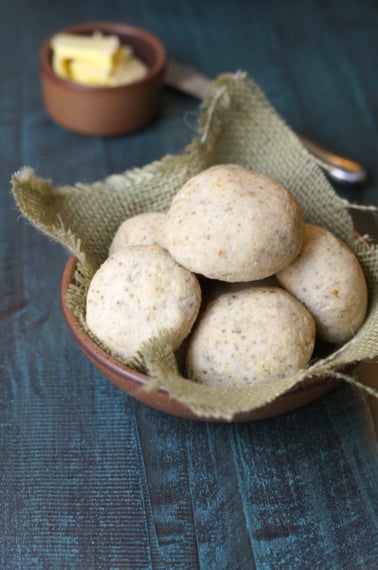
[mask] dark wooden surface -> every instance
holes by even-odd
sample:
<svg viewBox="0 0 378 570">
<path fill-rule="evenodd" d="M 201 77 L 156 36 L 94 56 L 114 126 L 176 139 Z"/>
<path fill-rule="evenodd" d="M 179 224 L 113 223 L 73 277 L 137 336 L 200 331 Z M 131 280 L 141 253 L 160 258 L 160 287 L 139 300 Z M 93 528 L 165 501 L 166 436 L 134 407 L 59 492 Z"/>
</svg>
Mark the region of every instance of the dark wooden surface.
<svg viewBox="0 0 378 570">
<path fill-rule="evenodd" d="M 10 193 L 9 177 L 25 163 L 58 185 L 79 181 L 93 181 L 181 150 L 192 139 L 191 113 L 197 110 L 197 101 L 167 89 L 161 119 L 140 133 L 114 139 L 88 138 L 70 133 L 53 124 L 42 107 L 38 75 L 38 49 L 43 40 L 61 26 L 87 20 L 120 20 L 147 28 L 164 40 L 169 53 L 213 76 L 224 71 L 247 70 L 261 85 L 271 101 L 294 129 L 362 161 L 371 174 L 371 182 L 359 190 L 336 189 L 346 198 L 364 204 L 378 204 L 378 5 L 376 0 L 262 1 L 194 1 L 165 0 L 56 2 L 17 0 L 2 3 L 0 26 L 0 452 L 0 566 L 1 570 L 82 569 L 232 570 L 241 569 L 374 569 L 378 567 L 378 453 L 372 413 L 363 394 L 345 386 L 298 412 L 268 420 L 237 425 L 197 423 L 166 416 L 130 399 L 96 371 L 75 345 L 66 328 L 59 304 L 59 284 L 67 254 L 20 218 Z M 363 232 L 378 233 L 376 214 L 358 214 L 355 225 Z M 369 370 L 371 382 L 376 383 L 376 367 Z"/>
</svg>

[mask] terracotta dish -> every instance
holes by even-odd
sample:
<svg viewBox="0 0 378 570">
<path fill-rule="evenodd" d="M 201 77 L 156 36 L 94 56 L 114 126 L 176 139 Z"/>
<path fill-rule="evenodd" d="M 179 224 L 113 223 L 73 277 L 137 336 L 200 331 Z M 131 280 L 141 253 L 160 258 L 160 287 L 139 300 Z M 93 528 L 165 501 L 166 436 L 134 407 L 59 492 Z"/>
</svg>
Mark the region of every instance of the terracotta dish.
<svg viewBox="0 0 378 570">
<path fill-rule="evenodd" d="M 51 65 L 52 51 L 50 45 L 53 35 L 45 41 L 40 50 L 40 66 L 42 90 L 46 110 L 53 120 L 64 128 L 86 135 L 107 136 L 121 135 L 145 127 L 160 113 L 162 99 L 163 77 L 166 64 L 166 51 L 161 42 L 154 36 L 142 29 L 121 23 L 93 22 L 74 25 L 57 31 L 57 33 L 66 33 L 91 34 L 95 31 L 116 35 L 120 38 L 121 42 L 130 45 L 136 54 L 148 67 L 148 73 L 144 78 L 129 84 L 113 87 L 94 87 L 77 84 L 58 77 L 53 71 Z"/>
<path fill-rule="evenodd" d="M 76 266 L 76 258 L 71 256 L 68 260 L 63 273 L 61 285 L 61 302 L 64 316 L 70 331 L 81 349 L 98 370 L 123 391 L 138 400 L 160 411 L 183 418 L 195 420 L 215 421 L 211 418 L 201 417 L 195 414 L 187 407 L 174 399 L 162 388 L 156 391 L 148 392 L 142 388 L 149 382 L 149 378 L 145 375 L 120 364 L 96 345 L 80 326 L 78 321 L 73 313 L 67 306 L 65 299 L 67 290 L 72 280 Z M 262 419 L 290 412 L 296 409 L 300 408 L 324 395 L 336 387 L 341 381 L 330 378 L 315 378 L 306 381 L 297 388 L 276 399 L 271 403 L 259 409 L 237 415 L 233 421 L 238 422 Z"/>
</svg>

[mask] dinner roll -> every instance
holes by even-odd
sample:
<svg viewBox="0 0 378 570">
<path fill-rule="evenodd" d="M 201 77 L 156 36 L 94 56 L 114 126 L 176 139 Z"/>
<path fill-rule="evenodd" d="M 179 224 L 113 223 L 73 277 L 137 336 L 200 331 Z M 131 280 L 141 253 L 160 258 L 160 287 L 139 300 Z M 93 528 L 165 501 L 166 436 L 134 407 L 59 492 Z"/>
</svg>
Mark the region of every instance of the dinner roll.
<svg viewBox="0 0 378 570">
<path fill-rule="evenodd" d="M 262 279 L 271 275 L 287 266 L 298 254 L 302 244 L 304 228 L 304 217 L 302 208 L 293 196 L 278 182 L 268 176 L 234 164 L 213 166 L 188 180 L 174 197 L 167 214 L 166 231 L 166 247 L 177 261 L 195 273 L 211 278 L 229 282 L 239 282 Z"/>
<path fill-rule="evenodd" d="M 121 224 L 115 234 L 109 249 L 109 256 L 129 245 L 146 245 L 155 244 L 163 245 L 163 233 L 166 214 L 162 212 L 146 212 L 127 219 Z"/>
<path fill-rule="evenodd" d="M 316 323 L 318 336 L 325 341 L 339 343 L 346 341 L 357 331 L 362 324 L 366 316 L 368 295 L 365 278 L 359 262 L 355 255 L 347 246 L 328 230 L 308 223 L 305 227 L 304 244 L 299 255 L 290 266 L 279 272 L 276 276 L 281 285 L 303 303 L 313 315 Z"/>
<path fill-rule="evenodd" d="M 279 287 L 254 287 L 222 295 L 207 305 L 204 312 L 200 315 L 189 339 L 186 360 L 186 367 L 189 377 L 207 385 L 235 385 L 252 384 L 259 381 L 269 382 L 290 375 L 307 366 L 313 351 L 315 339 L 315 324 L 313 318 L 304 306 L 288 293 Z"/>
<path fill-rule="evenodd" d="M 200 287 L 197 278 L 186 269 L 177 264 L 166 250 L 157 245 L 134 245 L 126 248 L 108 257 L 95 274 L 90 284 L 87 296 L 86 319 L 89 328 L 114 354 L 127 360 L 136 355 L 143 342 L 155 336 L 164 328 L 171 333 L 173 349 L 177 349 L 190 331 L 198 313 L 201 299 Z"/>
</svg>

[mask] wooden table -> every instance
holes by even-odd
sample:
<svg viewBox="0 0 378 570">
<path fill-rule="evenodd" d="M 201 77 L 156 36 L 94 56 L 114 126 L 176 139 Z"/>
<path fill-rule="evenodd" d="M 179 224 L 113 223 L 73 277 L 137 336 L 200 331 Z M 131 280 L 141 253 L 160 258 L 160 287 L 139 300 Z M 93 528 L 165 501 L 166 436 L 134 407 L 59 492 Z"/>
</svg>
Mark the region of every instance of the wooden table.
<svg viewBox="0 0 378 570">
<path fill-rule="evenodd" d="M 373 415 L 364 395 L 346 385 L 296 413 L 243 425 L 192 422 L 164 415 L 130 399 L 96 371 L 75 345 L 65 325 L 59 303 L 59 285 L 67 254 L 20 218 L 10 192 L 10 174 L 27 163 L 41 176 L 52 179 L 56 185 L 96 180 L 182 150 L 191 139 L 190 114 L 197 111 L 197 101 L 167 88 L 162 117 L 142 132 L 112 139 L 84 137 L 65 131 L 50 120 L 42 105 L 38 73 L 38 50 L 42 41 L 59 27 L 86 20 L 120 20 L 144 27 L 161 38 L 172 56 L 197 67 L 212 77 L 224 71 L 246 70 L 260 84 L 275 107 L 293 128 L 362 162 L 371 174 L 371 182 L 357 190 L 335 187 L 341 195 L 357 203 L 378 205 L 378 4 L 372 0 L 267 2 L 145 0 L 137 2 L 72 1 L 54 2 L 15 0 L 2 5 L 0 44 L 0 143 L 1 147 L 0 272 L 0 564 L 2 570 L 113 569 L 201 570 L 300 569 L 374 569 L 378 567 L 378 457 Z M 378 235 L 377 214 L 359 213 L 355 222 L 360 231 Z M 373 366 L 366 373 L 377 387 L 377 368 Z"/>
</svg>

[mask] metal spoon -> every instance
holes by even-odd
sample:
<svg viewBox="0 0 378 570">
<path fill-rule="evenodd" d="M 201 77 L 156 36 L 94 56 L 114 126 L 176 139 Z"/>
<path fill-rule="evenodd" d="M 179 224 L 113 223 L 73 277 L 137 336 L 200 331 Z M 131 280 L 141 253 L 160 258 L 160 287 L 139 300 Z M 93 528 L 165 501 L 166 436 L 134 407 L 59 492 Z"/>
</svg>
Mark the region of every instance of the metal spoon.
<svg viewBox="0 0 378 570">
<path fill-rule="evenodd" d="M 300 135 L 298 135 L 303 144 L 307 149 L 316 159 L 319 165 L 325 170 L 329 177 L 336 182 L 348 185 L 360 185 L 368 180 L 368 176 L 366 170 L 359 164 L 349 158 L 341 156 L 333 151 Z M 176 89 L 199 99 L 203 98 L 211 80 L 200 72 L 184 64 L 170 60 L 167 65 L 165 76 L 165 84 Z"/>
</svg>

